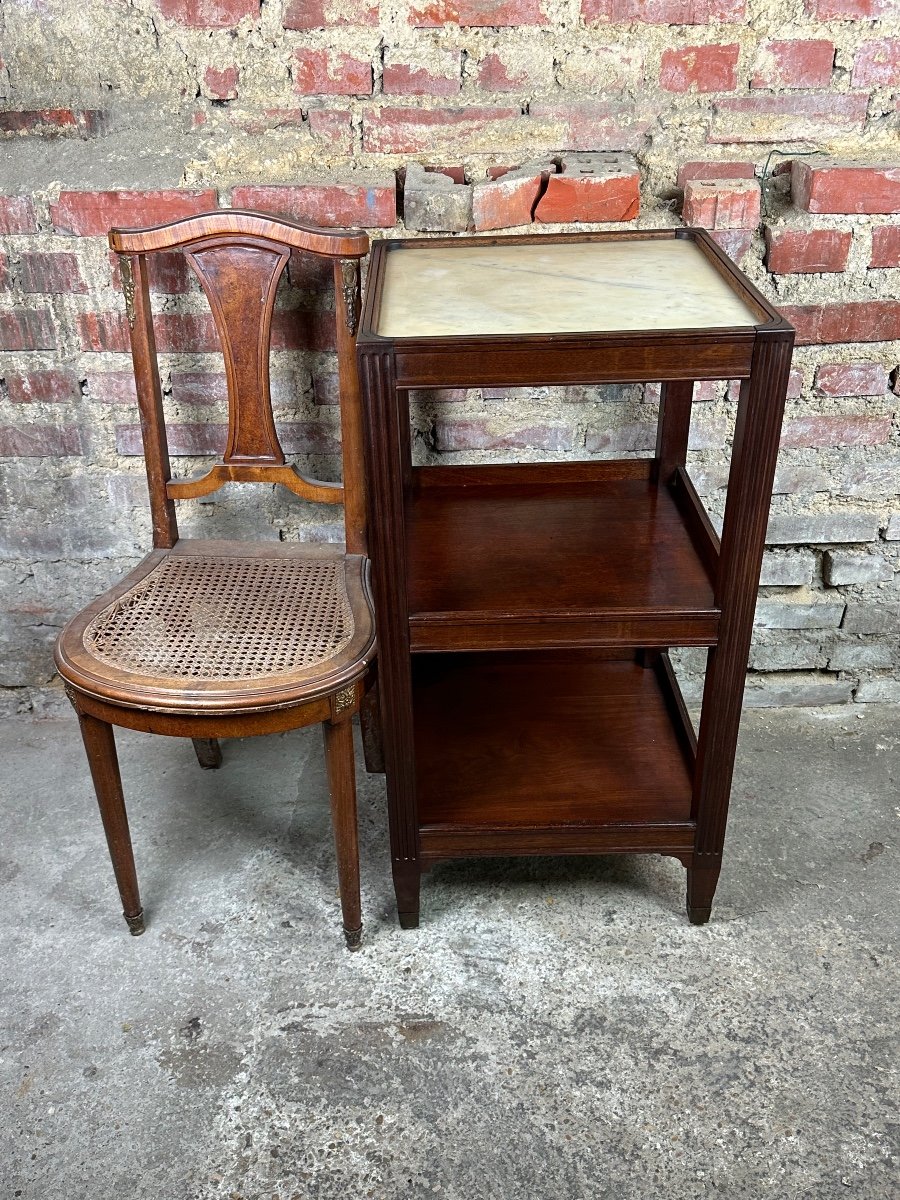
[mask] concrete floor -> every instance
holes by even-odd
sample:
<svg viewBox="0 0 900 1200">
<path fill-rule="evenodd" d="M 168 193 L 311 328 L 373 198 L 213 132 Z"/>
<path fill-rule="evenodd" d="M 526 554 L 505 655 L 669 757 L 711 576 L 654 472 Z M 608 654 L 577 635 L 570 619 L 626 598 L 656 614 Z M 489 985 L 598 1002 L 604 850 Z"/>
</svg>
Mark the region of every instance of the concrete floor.
<svg viewBox="0 0 900 1200">
<path fill-rule="evenodd" d="M 1 1044 L 0 1196 L 56 1200 L 183 1200 L 399 1197 L 651 1200 L 693 1197 L 894 1200 L 900 1195 L 897 852 L 900 809 L 900 709 L 751 711 L 745 719 L 725 865 L 711 925 L 693 929 L 683 915 L 684 869 L 674 860 L 651 857 L 450 863 L 425 879 L 421 929 L 401 932 L 393 922 L 381 777 L 361 781 L 365 946 L 356 956 L 342 949 L 319 731 L 227 744 L 221 772 L 200 772 L 188 743 L 121 733 L 121 757 L 149 926 L 145 937 L 132 939 L 122 920 L 74 720 L 8 721 L 0 734 L 4 767 L 0 859 Z"/>
</svg>

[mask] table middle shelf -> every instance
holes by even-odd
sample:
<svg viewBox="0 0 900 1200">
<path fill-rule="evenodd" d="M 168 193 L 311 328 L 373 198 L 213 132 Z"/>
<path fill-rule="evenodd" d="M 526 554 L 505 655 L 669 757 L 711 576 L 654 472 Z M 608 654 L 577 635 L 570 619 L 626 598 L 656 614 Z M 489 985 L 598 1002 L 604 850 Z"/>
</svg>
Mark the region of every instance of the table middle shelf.
<svg viewBox="0 0 900 1200">
<path fill-rule="evenodd" d="M 720 611 L 715 602 L 714 579 L 718 553 L 717 538 L 685 472 L 659 487 L 655 481 L 653 459 L 573 463 L 414 469 L 406 511 L 410 642 L 413 652 L 484 649 L 525 649 L 537 647 L 713 645 L 717 640 Z"/>
</svg>

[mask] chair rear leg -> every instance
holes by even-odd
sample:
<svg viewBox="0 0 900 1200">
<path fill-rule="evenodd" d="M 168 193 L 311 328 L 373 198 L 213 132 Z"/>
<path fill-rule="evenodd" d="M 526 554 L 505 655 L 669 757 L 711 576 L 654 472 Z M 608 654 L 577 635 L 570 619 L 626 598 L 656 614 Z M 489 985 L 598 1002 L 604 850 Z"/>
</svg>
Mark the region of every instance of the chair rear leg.
<svg viewBox="0 0 900 1200">
<path fill-rule="evenodd" d="M 194 738 L 192 740 L 199 766 L 205 770 L 220 768 L 222 761 L 222 752 L 217 739 L 202 739 Z"/>
<path fill-rule="evenodd" d="M 384 773 L 385 769 L 380 711 L 378 682 L 377 678 L 366 688 L 360 704 L 359 711 L 365 766 L 368 773 Z"/>
<path fill-rule="evenodd" d="M 362 934 L 357 816 L 354 754 L 351 722 L 348 718 L 335 723 L 327 722 L 323 725 L 332 817 L 335 841 L 344 931 L 348 947 L 352 950 L 359 949 Z"/>
<path fill-rule="evenodd" d="M 145 929 L 126 811 L 112 726 L 87 714 L 78 713 L 79 721 L 115 876 L 123 905 L 123 915 L 133 936 L 141 935 Z"/>
</svg>

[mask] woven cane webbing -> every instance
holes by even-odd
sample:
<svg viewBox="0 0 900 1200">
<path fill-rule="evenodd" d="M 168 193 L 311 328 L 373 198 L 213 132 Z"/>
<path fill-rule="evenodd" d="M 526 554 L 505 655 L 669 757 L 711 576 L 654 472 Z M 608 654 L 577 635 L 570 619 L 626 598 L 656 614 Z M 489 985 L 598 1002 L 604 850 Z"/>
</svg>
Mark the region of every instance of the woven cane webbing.
<svg viewBox="0 0 900 1200">
<path fill-rule="evenodd" d="M 202 679 L 233 680 L 257 678 L 305 668 L 334 657 L 350 642 L 355 626 L 345 589 L 344 562 L 339 559 L 209 557 L 178 555 L 169 557 L 92 621 L 83 634 L 86 647 L 98 658 L 122 670 L 186 681 Z"/>
</svg>

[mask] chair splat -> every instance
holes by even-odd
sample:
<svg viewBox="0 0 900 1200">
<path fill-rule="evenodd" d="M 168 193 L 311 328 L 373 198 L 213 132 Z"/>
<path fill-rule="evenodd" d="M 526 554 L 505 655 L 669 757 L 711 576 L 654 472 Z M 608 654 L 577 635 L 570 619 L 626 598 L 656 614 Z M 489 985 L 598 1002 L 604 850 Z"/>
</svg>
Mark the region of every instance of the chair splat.
<svg viewBox="0 0 900 1200">
<path fill-rule="evenodd" d="M 284 464 L 285 457 L 276 432 L 272 411 L 269 377 L 269 359 L 272 317 L 278 282 L 289 257 L 289 249 L 247 239 L 217 238 L 193 244 L 184 254 L 198 277 L 209 302 L 220 339 L 224 356 L 229 400 L 229 423 L 228 442 L 223 458 L 225 464 L 263 466 Z"/>
</svg>

